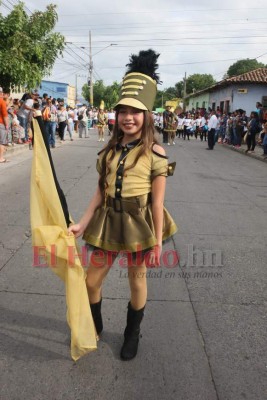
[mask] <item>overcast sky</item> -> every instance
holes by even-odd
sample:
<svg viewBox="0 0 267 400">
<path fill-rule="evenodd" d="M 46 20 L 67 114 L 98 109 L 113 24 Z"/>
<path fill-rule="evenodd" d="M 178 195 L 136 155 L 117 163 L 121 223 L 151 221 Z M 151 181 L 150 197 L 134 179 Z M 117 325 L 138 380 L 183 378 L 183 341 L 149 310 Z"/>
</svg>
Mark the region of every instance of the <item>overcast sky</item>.
<svg viewBox="0 0 267 400">
<path fill-rule="evenodd" d="M 110 84 L 114 81 L 121 82 L 130 53 L 137 53 L 142 49 L 152 48 L 160 53 L 159 62 L 159 72 L 163 83 L 161 89 L 171 86 L 183 79 L 186 71 L 187 76 L 195 73 L 212 74 L 217 81 L 221 80 L 230 65 L 239 59 L 250 58 L 256 58 L 267 65 L 267 0 L 257 0 L 253 2 L 246 0 L 212 0 L 190 0 L 186 1 L 172 0 L 135 0 L 128 2 L 121 0 L 116 1 L 60 0 L 53 1 L 41 0 L 24 0 L 27 10 L 44 10 L 46 5 L 52 2 L 58 6 L 58 22 L 55 30 L 62 33 L 68 43 L 64 52 L 64 58 L 58 59 L 54 67 L 52 75 L 46 79 L 75 84 L 76 79 L 80 88 L 87 81 L 89 57 L 89 30 L 92 36 L 92 49 L 94 68 L 94 80 L 102 79 L 106 85 Z M 2 0 L 7 4 L 16 0 Z"/>
</svg>

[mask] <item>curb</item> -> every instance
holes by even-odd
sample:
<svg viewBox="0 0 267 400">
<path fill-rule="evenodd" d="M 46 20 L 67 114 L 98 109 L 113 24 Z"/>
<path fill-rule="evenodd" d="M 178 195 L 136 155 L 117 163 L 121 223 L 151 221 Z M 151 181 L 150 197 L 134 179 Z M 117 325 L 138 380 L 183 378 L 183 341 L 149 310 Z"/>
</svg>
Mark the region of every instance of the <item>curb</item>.
<svg viewBox="0 0 267 400">
<path fill-rule="evenodd" d="M 29 146 L 29 144 L 14 144 L 16 145 L 6 146 L 6 151 L 5 155 L 8 157 L 9 156 L 13 156 L 17 154 L 19 154 L 23 151 L 29 150 L 31 151 L 32 150 Z M 65 143 L 61 143 L 57 135 L 56 140 L 56 149 L 59 148 L 63 147 L 70 143 L 72 143 L 71 142 L 68 137 L 64 142 Z M 74 140 L 78 140 L 79 138 L 79 133 L 75 131 L 73 131 L 73 138 Z"/>
<path fill-rule="evenodd" d="M 7 156 L 12 155 L 12 156 L 16 154 L 20 153 L 26 150 L 29 150 L 29 144 L 16 144 L 18 145 L 7 146 L 6 151 L 6 153 L 5 153 Z"/>
<path fill-rule="evenodd" d="M 9 156 L 14 156 L 17 154 L 19 154 L 24 151 L 28 150 L 32 151 L 32 148 L 30 148 L 29 144 L 15 144 L 17 145 L 8 146 L 6 147 L 6 151 L 5 155 L 8 157 Z M 71 142 L 72 141 L 67 140 L 63 143 L 65 144 L 58 142 L 60 141 L 56 141 L 56 149 L 64 146 Z M 77 137 L 74 136 L 74 139 L 77 140 Z"/>
<path fill-rule="evenodd" d="M 260 155 L 256 153 L 246 153 L 246 149 L 241 147 L 242 148 L 236 148 L 226 144 L 222 144 L 223 147 L 228 149 L 242 154 L 248 157 L 250 157 L 256 159 L 265 163 L 267 163 L 267 159 L 265 159 Z"/>
</svg>

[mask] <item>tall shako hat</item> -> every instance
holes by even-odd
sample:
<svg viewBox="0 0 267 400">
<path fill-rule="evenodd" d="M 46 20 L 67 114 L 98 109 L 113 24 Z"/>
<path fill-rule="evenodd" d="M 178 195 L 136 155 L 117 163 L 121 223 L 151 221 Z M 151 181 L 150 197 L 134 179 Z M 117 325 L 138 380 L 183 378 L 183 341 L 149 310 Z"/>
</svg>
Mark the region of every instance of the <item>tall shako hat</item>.
<svg viewBox="0 0 267 400">
<path fill-rule="evenodd" d="M 159 76 L 156 72 L 158 67 L 157 60 L 160 54 L 156 54 L 154 50 L 151 49 L 140 51 L 138 55 L 130 55 L 130 63 L 126 65 L 128 68 L 121 84 L 120 97 L 119 102 L 114 106 L 124 105 L 134 107 L 139 109 L 152 111 L 157 91 L 157 83 L 160 83 Z"/>
</svg>

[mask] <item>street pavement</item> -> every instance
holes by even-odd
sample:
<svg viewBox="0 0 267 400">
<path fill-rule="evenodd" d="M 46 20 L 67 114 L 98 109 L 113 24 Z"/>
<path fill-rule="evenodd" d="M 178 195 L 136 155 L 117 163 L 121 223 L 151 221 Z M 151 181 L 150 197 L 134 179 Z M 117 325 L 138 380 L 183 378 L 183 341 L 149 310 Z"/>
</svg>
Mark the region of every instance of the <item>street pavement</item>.
<svg viewBox="0 0 267 400">
<path fill-rule="evenodd" d="M 10 154 L 10 162 L 0 166 L 1 229 L 0 236 L 0 299 L 1 311 L 0 368 L 0 400 L 7 400 L 127 400 L 263 400 L 267 398 L 266 305 L 266 272 L 267 206 L 266 163 L 233 151 L 226 151 L 223 145 L 216 145 L 214 151 L 206 151 L 206 144 L 196 140 L 184 141 L 178 138 L 175 146 L 165 146 L 169 159 L 177 162 L 175 174 L 167 180 L 166 206 L 180 227 L 177 235 L 164 246 L 165 264 L 160 268 L 148 270 L 148 298 L 138 354 L 134 360 L 127 362 L 120 361 L 119 354 L 125 322 L 129 292 L 125 270 L 117 263 L 111 269 L 103 288 L 103 309 L 104 331 L 96 351 L 84 356 L 76 364 L 70 358 L 69 333 L 65 317 L 66 309 L 63 283 L 47 268 L 33 267 L 29 219 L 29 189 L 32 151 Z M 88 203 L 97 183 L 95 167 L 97 155 L 103 144 L 98 142 L 95 131 L 90 131 L 90 138 L 64 142 L 52 152 L 59 181 L 67 199 L 73 219 L 78 220 Z M 179 265 L 171 267 L 174 250 L 180 255 Z"/>
</svg>

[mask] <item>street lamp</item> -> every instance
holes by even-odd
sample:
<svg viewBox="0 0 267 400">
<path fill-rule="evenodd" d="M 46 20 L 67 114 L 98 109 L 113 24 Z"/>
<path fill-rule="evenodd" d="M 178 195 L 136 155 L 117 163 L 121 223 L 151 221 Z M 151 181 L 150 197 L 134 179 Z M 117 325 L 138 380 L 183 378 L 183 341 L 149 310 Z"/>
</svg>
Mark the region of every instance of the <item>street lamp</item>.
<svg viewBox="0 0 267 400">
<path fill-rule="evenodd" d="M 112 46 L 116 46 L 118 44 L 114 43 L 112 43 L 102 49 L 96 53 L 91 56 L 93 57 L 106 49 Z"/>
</svg>

